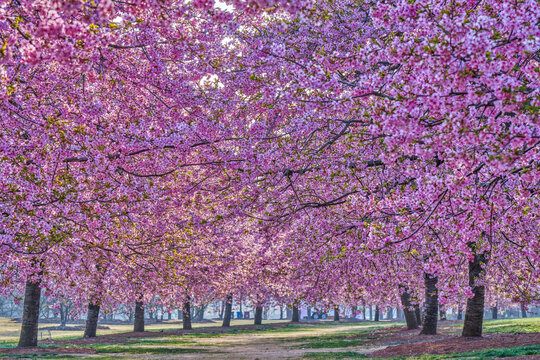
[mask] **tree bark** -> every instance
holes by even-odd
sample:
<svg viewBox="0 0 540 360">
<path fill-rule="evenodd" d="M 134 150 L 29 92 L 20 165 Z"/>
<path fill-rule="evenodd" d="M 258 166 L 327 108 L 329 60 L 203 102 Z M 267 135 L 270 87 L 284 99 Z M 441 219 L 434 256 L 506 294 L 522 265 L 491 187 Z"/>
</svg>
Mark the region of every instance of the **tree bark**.
<svg viewBox="0 0 540 360">
<path fill-rule="evenodd" d="M 262 324 L 263 306 L 256 306 L 255 310 L 254 319 L 254 324 L 257 325 L 262 325 Z"/>
<path fill-rule="evenodd" d="M 421 334 L 431 335 L 435 335 L 437 330 L 438 304 L 438 291 L 436 286 L 438 279 L 437 277 L 425 273 L 424 276 L 425 289 L 425 293 L 426 301 L 424 307 L 424 316 L 422 326 Z"/>
<path fill-rule="evenodd" d="M 474 253 L 474 257 L 472 262 L 469 262 L 469 285 L 473 293 L 473 297 L 467 300 L 467 304 L 463 329 L 462 336 L 467 337 L 482 337 L 482 329 L 484 310 L 485 287 L 476 283 L 483 273 L 482 265 L 488 262 L 487 261 L 485 254 L 478 254 Z"/>
<path fill-rule="evenodd" d="M 84 338 L 92 338 L 96 337 L 98 320 L 100 308 L 100 304 L 94 304 L 91 300 L 88 306 L 87 317 L 84 335 Z"/>
<path fill-rule="evenodd" d="M 527 312 L 525 306 L 525 304 L 523 303 L 520 304 L 521 312 L 521 317 L 523 318 L 527 318 Z"/>
<path fill-rule="evenodd" d="M 374 320 L 375 322 L 379 322 L 380 318 L 380 310 L 378 306 L 376 306 L 375 311 L 375 316 Z"/>
<path fill-rule="evenodd" d="M 134 327 L 134 332 L 144 332 L 144 303 L 141 301 L 136 301 L 135 306 Z"/>
<path fill-rule="evenodd" d="M 65 329 L 66 327 L 67 309 L 65 305 L 64 305 L 62 301 L 60 304 L 60 327 L 61 329 Z"/>
<path fill-rule="evenodd" d="M 462 320 L 463 318 L 462 312 L 462 308 L 460 305 L 458 308 L 457 320 Z"/>
<path fill-rule="evenodd" d="M 183 315 L 182 317 L 183 321 L 183 329 L 186 330 L 192 330 L 191 315 L 190 311 L 191 306 L 190 301 L 185 301 L 187 302 L 184 302 L 182 311 Z"/>
<path fill-rule="evenodd" d="M 300 315 L 299 310 L 297 306 L 293 306 L 292 309 L 292 317 L 291 322 L 299 322 L 300 320 Z"/>
<path fill-rule="evenodd" d="M 401 287 L 403 288 L 403 292 L 400 296 L 402 305 L 404 306 L 403 310 L 408 330 L 417 329 L 418 325 L 415 312 L 412 310 L 412 306 L 410 300 L 410 294 L 408 293 L 408 289 L 405 287 Z"/>
<path fill-rule="evenodd" d="M 37 347 L 39 315 L 39 309 L 41 293 L 40 281 L 34 282 L 27 280 L 25 287 L 25 293 L 23 309 L 21 330 L 18 347 Z"/>
<path fill-rule="evenodd" d="M 228 295 L 226 300 L 224 317 L 223 320 L 222 327 L 230 327 L 231 320 L 232 306 L 233 299 L 232 295 Z"/>
<path fill-rule="evenodd" d="M 334 308 L 334 321 L 338 322 L 339 321 L 340 321 L 339 307 L 335 307 L 337 308 Z"/>
<path fill-rule="evenodd" d="M 492 319 L 497 319 L 498 317 L 498 310 L 497 306 L 493 306 L 495 307 L 492 307 Z"/>
<path fill-rule="evenodd" d="M 415 305 L 414 306 L 414 310 L 416 318 L 417 323 L 419 326 L 422 322 L 421 310 L 419 305 L 417 304 Z"/>
</svg>

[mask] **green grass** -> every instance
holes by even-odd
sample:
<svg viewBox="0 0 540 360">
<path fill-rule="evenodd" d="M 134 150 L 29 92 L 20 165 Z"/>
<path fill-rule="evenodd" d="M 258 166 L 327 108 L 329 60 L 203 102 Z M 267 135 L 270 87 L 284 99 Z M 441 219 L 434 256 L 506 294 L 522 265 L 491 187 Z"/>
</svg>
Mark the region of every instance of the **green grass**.
<svg viewBox="0 0 540 360">
<path fill-rule="evenodd" d="M 484 332 L 489 333 L 531 333 L 540 332 L 540 318 L 526 318 L 524 319 L 495 320 L 486 321 L 483 326 Z"/>
<path fill-rule="evenodd" d="M 68 355 L 50 354 L 52 353 L 46 354 L 35 354 L 37 353 L 29 354 L 1 354 L 0 352 L 0 358 L 4 358 L 5 357 L 11 359 L 70 359 L 81 358 L 75 355 Z M 94 360 L 97 358 L 93 357 L 91 358 Z"/>
<path fill-rule="evenodd" d="M 361 346 L 365 339 L 359 340 L 361 339 L 350 339 L 352 340 L 344 339 L 337 339 L 335 340 L 330 340 L 314 341 L 298 346 L 301 348 L 310 348 L 314 349 L 323 348 L 341 348 L 357 346 Z"/>
<path fill-rule="evenodd" d="M 286 340 L 292 342 L 296 342 L 300 341 L 306 343 L 299 346 L 301 348 L 334 348 L 345 347 L 360 346 L 365 342 L 371 339 L 384 337 L 385 333 L 378 334 L 374 334 L 371 336 L 364 336 L 372 334 L 373 330 L 374 331 L 385 327 L 374 327 L 367 329 L 361 329 L 344 332 L 314 336 L 308 336 Z"/>
<path fill-rule="evenodd" d="M 287 340 L 296 342 L 301 341 L 306 343 L 302 344 L 297 347 L 304 348 L 310 348 L 314 349 L 321 348 L 336 348 L 356 346 L 360 346 L 372 337 L 359 337 L 359 335 L 366 335 L 370 333 L 370 331 L 359 331 L 357 332 L 350 332 L 334 334 L 329 334 L 320 336 L 308 337 L 304 337 L 297 339 L 293 339 Z"/>
<path fill-rule="evenodd" d="M 96 353 L 102 353 L 109 354 L 113 353 L 136 354 L 172 354 L 191 353 L 195 353 L 206 352 L 206 350 L 202 349 L 185 348 L 171 347 L 154 347 L 138 346 L 134 347 L 115 344 L 115 345 L 104 346 L 96 349 Z"/>
</svg>

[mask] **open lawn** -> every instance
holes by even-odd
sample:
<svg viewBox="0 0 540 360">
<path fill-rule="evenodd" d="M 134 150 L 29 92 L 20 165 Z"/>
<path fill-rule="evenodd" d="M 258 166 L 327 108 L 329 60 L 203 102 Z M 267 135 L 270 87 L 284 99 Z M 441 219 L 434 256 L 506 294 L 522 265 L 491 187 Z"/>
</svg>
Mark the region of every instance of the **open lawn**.
<svg viewBox="0 0 540 360">
<path fill-rule="evenodd" d="M 464 339 L 458 336 L 461 323 L 446 320 L 440 324 L 438 336 L 420 336 L 417 331 L 406 331 L 401 323 L 383 321 L 378 323 L 371 322 L 339 323 L 325 322 L 293 324 L 285 322 L 266 322 L 261 326 L 253 326 L 249 320 L 233 321 L 231 329 L 221 329 L 219 323 L 195 324 L 196 328 L 191 331 L 182 331 L 178 322 L 173 321 L 148 326 L 146 333 L 128 333 L 129 325 L 108 325 L 112 329 L 98 331 L 99 337 L 95 339 L 80 339 L 81 331 L 51 331 L 54 340 L 43 340 L 38 348 L 22 352 L 14 348 L 19 324 L 5 319 L 0 319 L 0 359 L 72 359 L 76 358 L 99 359 L 294 359 L 349 359 L 372 358 L 409 359 L 488 359 L 511 358 L 515 360 L 540 358 L 540 318 L 486 321 L 484 326 L 485 336 L 481 339 Z"/>
</svg>

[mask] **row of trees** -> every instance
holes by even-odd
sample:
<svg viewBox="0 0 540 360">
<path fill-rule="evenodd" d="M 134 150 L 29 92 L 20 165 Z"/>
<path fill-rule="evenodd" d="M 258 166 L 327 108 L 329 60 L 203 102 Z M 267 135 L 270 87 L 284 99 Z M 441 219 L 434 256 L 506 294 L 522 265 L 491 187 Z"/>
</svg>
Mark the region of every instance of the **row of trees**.
<svg viewBox="0 0 540 360">
<path fill-rule="evenodd" d="M 269 0 L 122 2 L 104 0 L 39 3 L 32 1 L 0 1 L 0 79 L 3 85 L 0 94 L 0 288 L 5 295 L 24 285 L 24 308 L 20 346 L 36 346 L 40 293 L 69 299 L 75 307 L 88 308 L 89 329 L 95 329 L 100 309 L 134 302 L 135 331 L 143 329 L 144 306 L 157 297 L 167 309 L 183 304 L 186 314 L 192 303 L 227 298 L 224 319 L 230 319 L 230 299 L 244 297 L 260 307 L 271 299 L 296 308 L 301 304 L 330 308 L 340 305 L 376 304 L 389 307 L 401 302 L 409 328 L 418 326 L 417 310 L 423 305 L 422 333 L 435 333 L 439 304 L 466 308 L 463 336 L 481 336 L 484 304 L 537 303 L 540 299 L 538 196 L 540 175 L 539 3 L 533 0 L 434 1 L 303 1 Z"/>
</svg>

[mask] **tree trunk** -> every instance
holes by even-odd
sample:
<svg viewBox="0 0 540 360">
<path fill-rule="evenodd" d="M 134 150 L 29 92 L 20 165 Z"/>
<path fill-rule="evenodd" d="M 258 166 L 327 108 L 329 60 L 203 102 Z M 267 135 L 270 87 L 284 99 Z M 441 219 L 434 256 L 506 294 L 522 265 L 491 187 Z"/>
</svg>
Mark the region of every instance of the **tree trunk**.
<svg viewBox="0 0 540 360">
<path fill-rule="evenodd" d="M 135 306 L 134 327 L 134 332 L 144 332 L 144 303 L 141 301 L 136 301 Z"/>
<path fill-rule="evenodd" d="M 520 304 L 521 312 L 521 317 L 523 318 L 527 318 L 527 312 L 525 306 L 525 304 L 523 303 Z"/>
<path fill-rule="evenodd" d="M 337 307 L 335 308 L 334 309 L 334 321 L 339 322 L 337 321 L 341 321 L 340 320 L 339 308 Z"/>
<path fill-rule="evenodd" d="M 178 320 L 181 320 L 183 317 L 183 311 L 179 309 L 177 311 L 177 316 Z"/>
<path fill-rule="evenodd" d="M 483 274 L 482 265 L 488 262 L 487 261 L 485 254 L 478 254 L 474 253 L 474 257 L 472 262 L 469 262 L 469 285 L 473 293 L 473 298 L 467 299 L 467 304 L 463 329 L 462 336 L 467 337 L 482 337 L 482 329 L 484 310 L 485 286 L 476 284 L 479 278 Z"/>
<path fill-rule="evenodd" d="M 224 317 L 222 325 L 222 327 L 230 327 L 232 310 L 232 305 L 233 299 L 232 295 L 228 295 L 226 300 Z"/>
<path fill-rule="evenodd" d="M 419 305 L 417 304 L 415 305 L 414 306 L 414 310 L 416 318 L 417 324 L 420 325 L 422 323 L 421 310 Z"/>
<path fill-rule="evenodd" d="M 190 301 L 186 301 L 183 305 L 183 311 L 182 309 L 183 317 L 182 315 L 183 323 L 183 329 L 186 330 L 192 330 L 191 316 L 190 309 L 191 308 Z"/>
<path fill-rule="evenodd" d="M 380 310 L 378 306 L 378 304 L 375 309 L 375 316 L 374 321 L 377 322 L 380 320 Z"/>
<path fill-rule="evenodd" d="M 66 327 L 67 309 L 63 303 L 61 301 L 60 306 L 60 325 L 61 329 L 65 329 Z"/>
<path fill-rule="evenodd" d="M 404 319 L 404 315 L 402 309 L 399 307 L 397 307 L 396 310 L 396 319 L 400 321 L 402 321 Z"/>
<path fill-rule="evenodd" d="M 438 278 L 429 274 L 424 274 L 425 289 L 425 293 L 426 301 L 424 307 L 424 316 L 422 326 L 421 334 L 430 335 L 435 335 L 437 330 L 438 304 L 438 291 L 436 286 Z"/>
<path fill-rule="evenodd" d="M 369 315 L 370 313 L 369 320 L 372 321 L 373 321 L 373 307 L 371 304 L 369 307 Z"/>
<path fill-rule="evenodd" d="M 291 322 L 298 322 L 300 321 L 300 317 L 299 310 L 297 306 L 293 306 L 292 311 L 292 318 Z"/>
<path fill-rule="evenodd" d="M 457 320 L 461 320 L 463 319 L 462 310 L 461 304 L 458 308 Z"/>
<path fill-rule="evenodd" d="M 492 319 L 497 319 L 498 317 L 498 310 L 497 306 L 493 306 L 495 307 L 492 307 Z"/>
<path fill-rule="evenodd" d="M 254 324 L 257 325 L 262 325 L 262 324 L 263 306 L 257 306 L 255 310 L 254 319 Z"/>
<path fill-rule="evenodd" d="M 221 306 L 219 315 L 219 319 L 222 320 L 223 320 L 225 306 L 225 302 L 223 301 L 221 301 Z"/>
<path fill-rule="evenodd" d="M 447 320 L 446 315 L 446 310 L 439 310 L 440 321 L 444 321 Z"/>
<path fill-rule="evenodd" d="M 410 294 L 408 293 L 408 289 L 404 287 L 403 292 L 400 296 L 401 300 L 401 302 L 404 308 L 403 310 L 408 330 L 417 329 L 418 325 L 415 313 L 412 309 L 412 306 L 410 302 Z"/>
<path fill-rule="evenodd" d="M 31 282 L 27 279 L 25 287 L 25 293 L 23 309 L 21 330 L 18 347 L 32 347 L 37 346 L 39 314 L 39 309 L 41 293 L 40 282 Z"/>
<path fill-rule="evenodd" d="M 280 320 L 283 320 L 283 305 L 280 305 Z"/>
<path fill-rule="evenodd" d="M 88 307 L 86 325 L 85 327 L 84 338 L 92 338 L 96 337 L 97 327 L 100 308 L 100 304 L 95 304 L 90 300 Z"/>
</svg>

